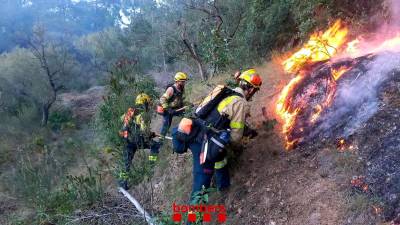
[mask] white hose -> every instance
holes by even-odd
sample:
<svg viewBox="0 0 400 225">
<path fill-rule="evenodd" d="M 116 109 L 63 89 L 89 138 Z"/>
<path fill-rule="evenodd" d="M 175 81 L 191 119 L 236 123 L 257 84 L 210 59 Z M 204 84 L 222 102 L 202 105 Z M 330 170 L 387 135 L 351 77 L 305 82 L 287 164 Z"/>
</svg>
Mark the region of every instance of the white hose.
<svg viewBox="0 0 400 225">
<path fill-rule="evenodd" d="M 140 213 L 144 215 L 146 222 L 150 225 L 157 225 L 152 222 L 153 221 L 154 221 L 151 217 L 143 208 L 137 200 L 125 190 L 123 188 L 119 187 L 119 191 L 133 204 Z"/>
</svg>

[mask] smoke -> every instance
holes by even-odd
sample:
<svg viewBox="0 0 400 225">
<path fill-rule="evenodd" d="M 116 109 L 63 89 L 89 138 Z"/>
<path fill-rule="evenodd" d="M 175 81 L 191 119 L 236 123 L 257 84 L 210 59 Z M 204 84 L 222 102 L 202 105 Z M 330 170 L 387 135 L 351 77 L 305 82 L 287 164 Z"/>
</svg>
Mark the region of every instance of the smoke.
<svg viewBox="0 0 400 225">
<path fill-rule="evenodd" d="M 390 8 L 391 14 L 391 19 L 389 24 L 393 26 L 400 27 L 400 1 L 396 0 L 388 0 Z"/>
<path fill-rule="evenodd" d="M 312 137 L 318 134 L 322 133 L 326 135 L 331 135 L 333 131 L 341 129 L 340 130 L 342 137 L 347 137 L 353 133 L 378 111 L 380 104 L 379 96 L 384 85 L 395 73 L 400 71 L 400 54 L 391 52 L 385 52 L 380 54 L 371 61 L 365 62 L 365 65 L 360 65 L 348 72 L 346 76 L 351 78 L 338 83 L 338 87 L 333 104 L 320 121 L 323 121 L 313 132 L 310 136 Z"/>
<path fill-rule="evenodd" d="M 379 96 L 382 85 L 391 77 L 395 71 L 400 71 L 400 54 L 392 52 L 400 52 L 400 1 L 396 0 L 387 0 L 387 5 L 391 13 L 391 19 L 381 26 L 373 37 L 364 38 L 363 36 L 358 37 L 352 44 L 353 49 L 348 48 L 345 54 L 338 56 L 338 58 L 349 57 L 353 58 L 365 55 L 369 53 L 378 53 L 378 56 L 365 64 L 352 69 L 347 76 L 353 78 L 339 83 L 334 102 L 321 121 L 323 121 L 312 133 L 309 137 L 313 137 L 321 132 L 326 135 L 330 135 L 335 130 L 341 130 L 342 137 L 347 137 L 353 133 L 378 111 L 380 104 Z M 359 67 L 363 67 L 362 71 Z"/>
<path fill-rule="evenodd" d="M 377 28 L 375 32 L 366 34 L 361 34 L 355 39 L 351 41 L 347 44 L 347 48 L 340 54 L 336 55 L 334 61 L 342 58 L 349 57 L 353 58 L 362 56 L 371 53 L 379 52 L 384 51 L 400 51 L 400 1 L 396 0 L 387 0 L 385 5 L 390 13 L 390 18 L 386 21 L 379 23 L 382 25 Z"/>
</svg>

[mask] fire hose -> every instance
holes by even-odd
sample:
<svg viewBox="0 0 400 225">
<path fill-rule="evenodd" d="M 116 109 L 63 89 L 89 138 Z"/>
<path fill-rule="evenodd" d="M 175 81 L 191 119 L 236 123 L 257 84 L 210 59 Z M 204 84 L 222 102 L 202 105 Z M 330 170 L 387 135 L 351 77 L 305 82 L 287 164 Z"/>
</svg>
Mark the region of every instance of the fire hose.
<svg viewBox="0 0 400 225">
<path fill-rule="evenodd" d="M 118 187 L 119 191 L 130 201 L 141 214 L 143 214 L 144 217 L 146 222 L 150 225 L 158 225 L 153 222 L 154 220 L 150 215 L 149 213 L 145 211 L 145 210 L 136 199 L 125 190 L 121 187 Z"/>
</svg>

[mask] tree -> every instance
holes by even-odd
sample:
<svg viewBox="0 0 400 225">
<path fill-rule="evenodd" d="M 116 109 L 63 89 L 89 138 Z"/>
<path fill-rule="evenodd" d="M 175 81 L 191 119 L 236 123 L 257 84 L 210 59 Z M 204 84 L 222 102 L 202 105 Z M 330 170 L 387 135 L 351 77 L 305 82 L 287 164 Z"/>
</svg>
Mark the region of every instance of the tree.
<svg viewBox="0 0 400 225">
<path fill-rule="evenodd" d="M 242 19 L 245 12 L 245 7 L 242 7 L 242 3 L 238 3 L 233 1 L 221 1 L 215 0 L 211 1 L 203 0 L 197 0 L 187 1 L 180 0 L 171 2 L 174 4 L 177 23 L 177 29 L 180 33 L 179 38 L 184 47 L 184 52 L 193 60 L 197 67 L 200 77 L 204 80 L 223 69 L 229 64 L 230 58 L 229 54 L 231 41 L 234 39 L 241 25 Z"/>
<path fill-rule="evenodd" d="M 33 34 L 32 38 L 28 42 L 30 50 L 37 61 L 40 67 L 44 73 L 45 79 L 47 82 L 49 92 L 49 96 L 43 96 L 43 100 L 41 108 L 42 110 L 42 114 L 41 125 L 44 126 L 47 124 L 49 115 L 50 108 L 51 108 L 61 90 L 65 88 L 63 84 L 63 79 L 67 74 L 67 61 L 69 60 L 69 56 L 66 47 L 56 41 L 47 39 L 46 32 L 43 26 L 38 25 L 33 28 Z"/>
</svg>

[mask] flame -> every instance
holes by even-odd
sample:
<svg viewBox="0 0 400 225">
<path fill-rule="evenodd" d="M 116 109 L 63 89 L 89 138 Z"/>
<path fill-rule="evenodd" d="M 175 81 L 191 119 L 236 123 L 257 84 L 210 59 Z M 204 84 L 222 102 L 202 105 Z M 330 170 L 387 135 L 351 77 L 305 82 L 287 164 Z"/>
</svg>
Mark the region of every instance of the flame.
<svg viewBox="0 0 400 225">
<path fill-rule="evenodd" d="M 346 147 L 346 141 L 342 138 L 338 140 L 336 144 L 336 146 L 339 151 L 344 151 Z"/>
<path fill-rule="evenodd" d="M 322 34 L 319 32 L 312 34 L 308 42 L 298 51 L 282 63 L 283 64 L 285 71 L 294 73 L 299 70 L 307 63 L 312 62 L 316 62 L 326 60 L 331 58 L 345 42 L 348 31 L 347 27 L 343 27 L 341 20 L 337 20 L 331 27 Z"/>
<path fill-rule="evenodd" d="M 318 119 L 320 114 L 322 111 L 322 106 L 318 104 L 314 109 L 315 112 L 311 118 L 311 122 L 313 123 Z"/>
<path fill-rule="evenodd" d="M 283 62 L 283 66 L 286 71 L 292 73 L 297 72 L 308 63 L 321 61 L 329 59 L 336 54 L 339 48 L 345 43 L 348 30 L 347 28 L 343 26 L 341 20 L 337 20 L 333 25 L 324 32 L 317 32 L 312 35 L 307 43 L 298 51 Z M 294 108 L 290 107 L 292 100 L 290 94 L 305 77 L 303 73 L 300 73 L 290 81 L 282 90 L 277 102 L 276 109 L 277 114 L 284 122 L 282 129 L 282 131 L 285 135 L 286 143 L 286 149 L 293 147 L 299 139 L 292 140 L 287 136 L 292 130 L 297 116 L 301 110 L 300 108 Z M 313 124 L 318 119 L 324 107 L 329 106 L 332 101 L 334 94 L 331 90 L 326 100 L 322 105 L 318 105 L 315 109 L 315 111 L 310 120 Z M 332 73 L 335 80 L 345 73 L 349 68 L 342 67 Z M 336 84 L 330 84 L 331 86 Z"/>
<path fill-rule="evenodd" d="M 400 33 L 397 33 L 396 35 L 389 37 L 388 36 L 383 34 L 372 40 L 367 41 L 361 37 L 359 37 L 352 41 L 348 43 L 347 42 L 347 47 L 344 52 L 343 57 L 349 56 L 354 58 L 363 55 L 370 53 L 380 52 L 385 51 L 392 51 L 394 50 L 399 51 L 400 49 Z M 385 39 L 382 39 L 382 35 L 383 37 Z"/>
<path fill-rule="evenodd" d="M 374 48 L 373 52 L 376 52 L 388 50 L 392 50 L 399 47 L 400 45 L 400 34 L 397 34 L 396 36 L 390 39 L 386 40 L 379 46 L 375 49 Z"/>
<path fill-rule="evenodd" d="M 360 42 L 360 41 L 358 38 L 354 40 L 349 42 L 347 45 L 346 52 L 351 55 L 355 55 L 360 51 L 358 46 Z"/>
<path fill-rule="evenodd" d="M 277 103 L 276 109 L 276 113 L 283 119 L 284 123 L 283 128 L 282 126 L 282 131 L 284 134 L 288 134 L 291 130 L 295 121 L 295 119 L 300 110 L 299 108 L 294 109 L 290 109 L 289 106 L 288 96 L 291 91 L 297 86 L 297 84 L 303 80 L 304 76 L 298 75 L 289 82 L 283 89 Z M 290 149 L 297 141 L 298 140 L 289 141 L 287 135 L 286 138 L 286 149 Z"/>
<path fill-rule="evenodd" d="M 369 188 L 369 185 L 366 183 L 365 178 L 366 180 L 365 176 L 353 176 L 353 179 L 352 177 L 350 184 L 351 182 L 352 187 L 360 189 L 365 192 L 368 192 Z"/>
<path fill-rule="evenodd" d="M 337 80 L 345 73 L 349 70 L 350 70 L 350 67 L 345 66 L 341 66 L 340 68 L 336 70 L 337 69 L 331 69 L 331 73 L 333 78 L 335 81 Z"/>
<path fill-rule="evenodd" d="M 282 66 L 286 72 L 296 74 L 282 90 L 278 98 L 276 105 L 276 113 L 283 123 L 282 129 L 286 142 L 286 149 L 292 148 L 302 137 L 294 138 L 290 133 L 300 131 L 300 135 L 304 130 L 303 124 L 299 130 L 294 130 L 297 123 L 301 121 L 297 117 L 303 116 L 305 105 L 301 106 L 294 106 L 295 101 L 293 91 L 300 87 L 307 76 L 306 66 L 313 63 L 330 59 L 333 57 L 355 57 L 367 54 L 373 52 L 378 52 L 388 50 L 400 50 L 400 33 L 387 39 L 387 35 L 379 35 L 385 36 L 386 40 L 375 38 L 374 41 L 368 41 L 360 36 L 353 40 L 347 41 L 348 28 L 344 26 L 341 20 L 337 20 L 333 25 L 323 32 L 316 32 L 310 36 L 310 39 L 304 44 L 302 48 L 294 53 L 282 62 Z M 326 108 L 332 104 L 336 91 L 337 81 L 352 68 L 349 66 L 342 66 L 339 68 L 331 68 L 330 72 L 331 76 L 327 82 L 325 99 L 313 108 L 314 110 L 306 120 L 312 124 L 316 123 Z M 342 142 L 340 149 L 348 148 L 353 150 L 354 146 Z"/>
</svg>

